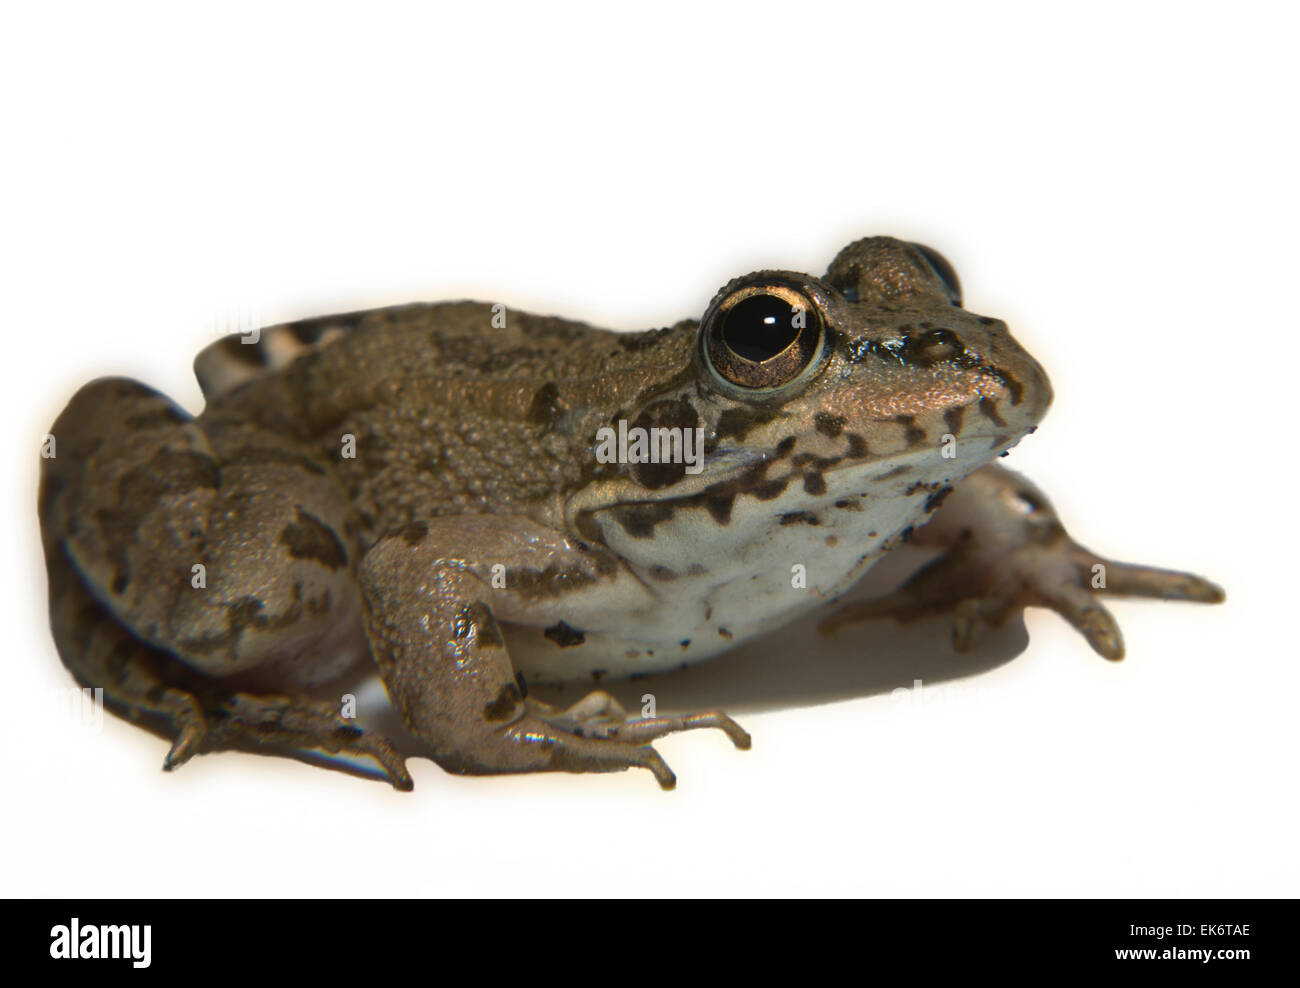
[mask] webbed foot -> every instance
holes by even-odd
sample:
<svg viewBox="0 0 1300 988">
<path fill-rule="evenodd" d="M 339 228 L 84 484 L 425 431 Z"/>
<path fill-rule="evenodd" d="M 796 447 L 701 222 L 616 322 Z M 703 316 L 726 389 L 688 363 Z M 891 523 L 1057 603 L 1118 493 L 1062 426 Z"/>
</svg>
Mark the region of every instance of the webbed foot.
<svg viewBox="0 0 1300 988">
<path fill-rule="evenodd" d="M 970 648 L 981 625 L 997 627 L 1028 606 L 1051 608 L 1082 633 L 1095 652 L 1115 661 L 1124 657 L 1123 637 L 1115 619 L 1098 598 L 1102 593 L 1212 603 L 1224 601 L 1224 591 L 1217 585 L 1193 574 L 1114 561 L 1085 548 L 1070 537 L 1047 499 L 1025 479 L 996 466 L 979 470 L 958 487 L 935 519 L 918 534 L 917 544 L 946 546 L 947 552 L 917 572 L 902 587 L 885 597 L 850 604 L 829 615 L 820 626 L 827 634 L 851 622 L 889 616 L 905 622 L 922 616 L 952 612 L 955 618 L 953 641 L 959 652 Z"/>
</svg>

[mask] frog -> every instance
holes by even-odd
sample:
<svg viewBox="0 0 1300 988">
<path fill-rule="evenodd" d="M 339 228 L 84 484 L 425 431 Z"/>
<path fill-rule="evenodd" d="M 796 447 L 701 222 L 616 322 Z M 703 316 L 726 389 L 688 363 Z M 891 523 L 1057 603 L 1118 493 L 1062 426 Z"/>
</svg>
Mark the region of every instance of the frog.
<svg viewBox="0 0 1300 988">
<path fill-rule="evenodd" d="M 81 686 L 100 689 L 107 708 L 171 742 L 162 766 L 171 771 L 199 754 L 235 750 L 362 765 L 399 790 L 411 789 L 407 746 L 331 701 L 330 684 L 359 667 L 376 673 L 416 750 L 453 774 L 648 771 L 666 789 L 677 779 L 653 744 L 669 733 L 711 729 L 748 749 L 751 736 L 721 709 L 630 715 L 599 682 L 665 673 L 722 655 L 807 615 L 822 615 L 826 634 L 866 620 L 951 619 L 956 649 L 1032 606 L 1056 610 L 1107 660 L 1121 659 L 1124 639 L 1103 600 L 1108 594 L 1219 603 L 1224 590 L 1197 575 L 1102 558 L 1070 537 L 1045 494 L 998 461 L 1039 425 L 1053 398 L 1047 374 L 1000 320 L 967 310 L 955 267 L 935 249 L 905 239 L 870 235 L 842 248 L 821 277 L 775 268 L 734 277 L 695 317 L 648 331 L 614 331 L 481 301 L 414 303 L 288 322 L 215 340 L 194 361 L 206 405 L 196 416 L 149 386 L 124 377 L 95 379 L 75 394 L 45 437 L 39 504 L 53 638 L 62 661 Z M 846 592 L 903 545 L 927 547 L 935 557 L 885 596 L 845 603 Z M 544 701 L 528 684 L 580 682 L 592 688 L 570 707 Z"/>
</svg>

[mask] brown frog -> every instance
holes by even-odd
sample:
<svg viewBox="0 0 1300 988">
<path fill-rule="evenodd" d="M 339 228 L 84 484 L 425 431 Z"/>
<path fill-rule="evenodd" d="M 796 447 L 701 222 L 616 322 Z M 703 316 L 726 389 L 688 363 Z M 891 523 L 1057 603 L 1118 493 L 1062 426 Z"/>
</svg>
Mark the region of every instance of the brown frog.
<svg viewBox="0 0 1300 988">
<path fill-rule="evenodd" d="M 965 311 L 953 268 L 931 248 L 879 236 L 846 246 L 822 278 L 785 271 L 757 271 L 723 286 L 701 317 L 665 329 L 623 334 L 477 302 L 418 304 L 301 321 L 215 342 L 195 362 L 208 405 L 195 418 L 146 385 L 122 378 L 93 381 L 73 398 L 47 437 L 40 502 L 54 636 L 62 659 L 81 683 L 102 688 L 110 708 L 173 739 L 164 767 L 225 748 L 374 760 L 395 787 L 412 785 L 393 743 L 315 696 L 357 663 L 374 663 L 409 730 L 444 769 L 464 773 L 649 769 L 666 788 L 675 778 L 650 743 L 668 732 L 713 726 L 746 748 L 750 737 L 721 711 L 631 718 L 601 690 L 564 711 L 527 696 L 528 682 L 647 674 L 710 658 L 831 602 L 905 540 L 945 550 L 893 595 L 833 614 L 830 625 L 879 616 L 954 612 L 958 645 L 1030 604 L 1057 609 L 1108 659 L 1122 656 L 1120 632 L 1098 598 L 1106 592 L 1216 602 L 1223 592 L 1198 576 L 1106 561 L 1070 540 L 1043 494 L 993 463 L 1039 424 L 1052 398 L 1046 373 L 997 320 Z"/>
</svg>

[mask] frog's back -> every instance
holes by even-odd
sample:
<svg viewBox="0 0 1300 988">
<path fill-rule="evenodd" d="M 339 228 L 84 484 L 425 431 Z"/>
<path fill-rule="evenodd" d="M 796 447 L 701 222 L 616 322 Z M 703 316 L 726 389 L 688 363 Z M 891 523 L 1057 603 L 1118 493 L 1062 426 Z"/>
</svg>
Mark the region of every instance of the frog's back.
<svg viewBox="0 0 1300 988">
<path fill-rule="evenodd" d="M 331 462 L 372 531 L 382 531 L 413 520 L 444 514 L 519 513 L 552 520 L 559 497 L 588 479 L 595 465 L 591 450 L 596 429 L 616 416 L 669 368 L 689 365 L 694 323 L 640 333 L 615 333 L 575 321 L 518 312 L 483 302 L 461 301 L 401 306 L 306 320 L 262 329 L 253 342 L 232 335 L 203 350 L 194 365 L 209 404 L 202 417 L 205 429 L 256 428 L 290 439 Z"/>
<path fill-rule="evenodd" d="M 417 303 L 311 318 L 264 328 L 251 333 L 228 335 L 205 348 L 195 359 L 195 371 L 206 399 L 211 401 L 255 379 L 281 371 L 301 357 L 309 356 L 343 340 L 348 341 L 345 351 L 375 356 L 385 369 L 405 368 L 442 376 L 490 377 L 505 369 L 520 377 L 526 371 L 568 366 L 586 372 L 604 343 L 621 354 L 633 353 L 660 333 L 614 334 L 577 321 L 510 311 L 501 305 L 472 301 L 452 301 L 435 303 Z"/>
</svg>

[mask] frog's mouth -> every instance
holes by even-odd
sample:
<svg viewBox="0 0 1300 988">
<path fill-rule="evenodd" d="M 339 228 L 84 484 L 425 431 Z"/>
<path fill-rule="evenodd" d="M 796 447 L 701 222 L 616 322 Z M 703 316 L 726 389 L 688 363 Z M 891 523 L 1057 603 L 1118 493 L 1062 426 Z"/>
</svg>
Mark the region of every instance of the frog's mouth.
<svg viewBox="0 0 1300 988">
<path fill-rule="evenodd" d="M 963 381 L 948 380 L 918 396 L 914 390 L 906 395 L 912 404 L 875 407 L 890 396 L 875 388 L 835 415 L 823 409 L 762 419 L 738 437 L 716 435 L 705 446 L 700 470 L 680 470 L 668 483 L 640 483 L 638 478 L 663 479 L 663 475 L 635 467 L 579 490 L 566 504 L 566 515 L 579 531 L 597 536 L 596 517 L 611 519 L 634 537 L 652 537 L 655 527 L 681 510 L 700 509 L 719 525 L 729 525 L 738 504 L 753 504 L 756 516 L 766 516 L 765 502 L 777 515 L 809 513 L 836 506 L 837 499 L 869 497 L 877 493 L 915 493 L 951 485 L 1014 446 L 1032 428 L 1045 409 L 1045 400 L 1018 400 L 1001 381 L 982 374 Z"/>
</svg>

